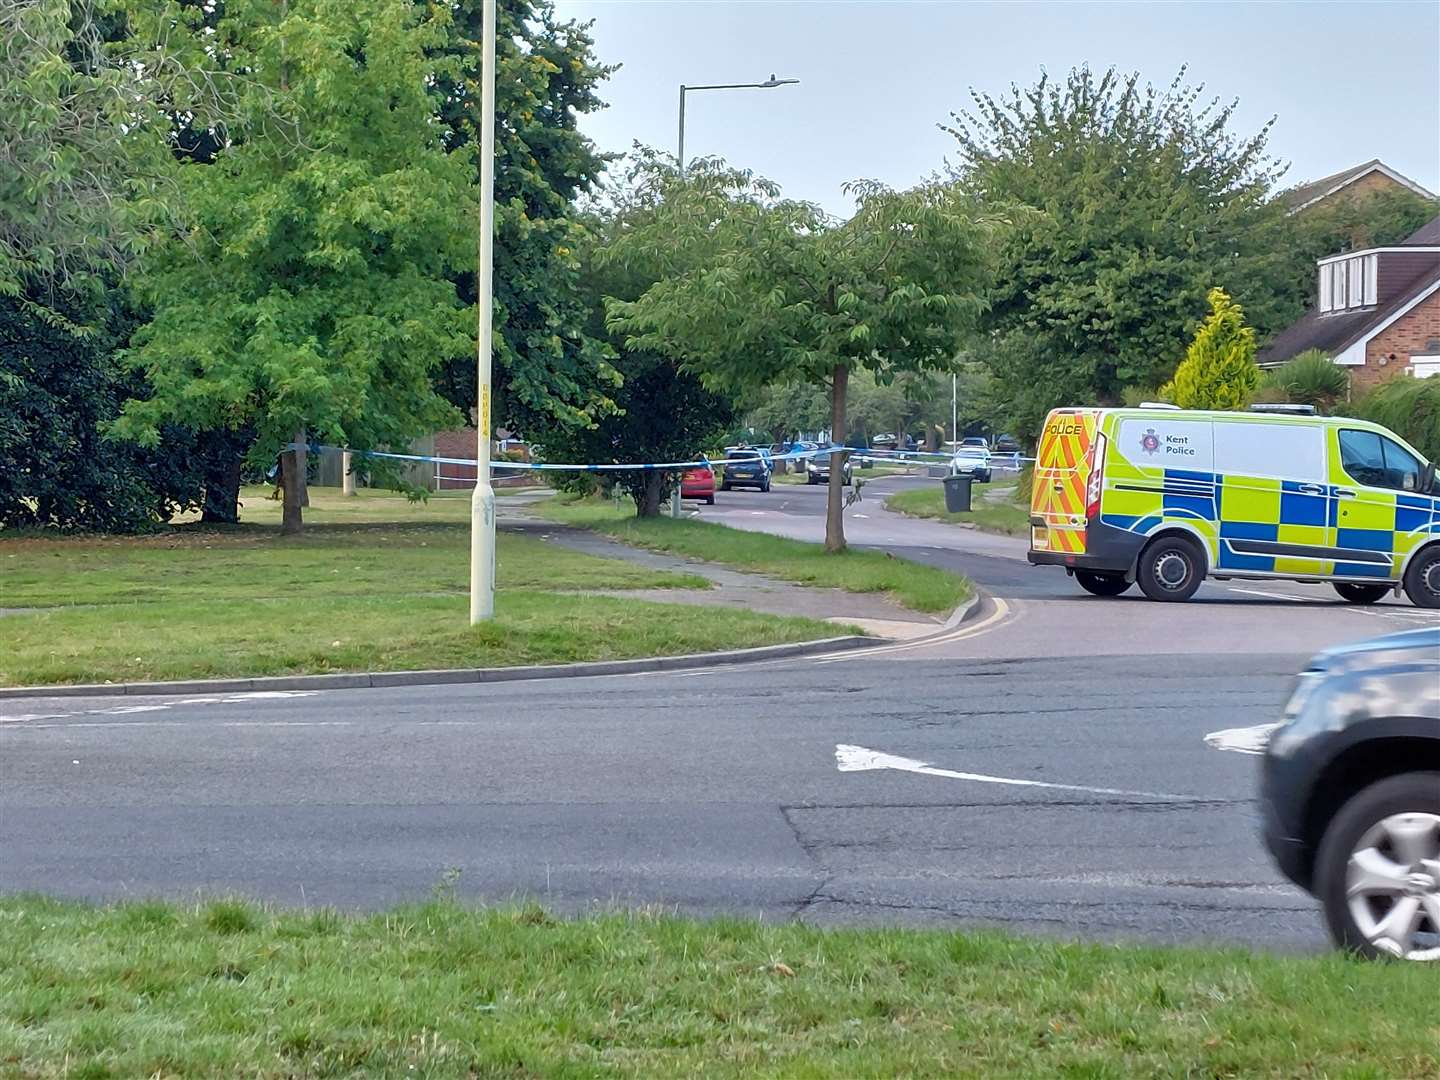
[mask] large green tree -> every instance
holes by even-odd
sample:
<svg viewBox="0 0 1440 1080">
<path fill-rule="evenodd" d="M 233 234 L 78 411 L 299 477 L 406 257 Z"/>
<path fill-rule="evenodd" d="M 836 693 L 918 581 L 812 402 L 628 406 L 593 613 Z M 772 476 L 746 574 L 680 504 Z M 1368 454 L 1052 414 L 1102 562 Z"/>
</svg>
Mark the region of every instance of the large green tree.
<svg viewBox="0 0 1440 1080">
<path fill-rule="evenodd" d="M 1208 290 L 1219 284 L 1232 292 L 1262 335 L 1286 323 L 1295 313 L 1287 297 L 1284 207 L 1268 197 L 1281 169 L 1267 153 L 1268 125 L 1250 136 L 1234 133 L 1235 104 L 1205 99 L 1202 88 L 1186 85 L 1183 70 L 1168 88 L 1156 89 L 1135 76 L 1086 68 L 998 97 L 972 91 L 973 105 L 946 128 L 958 142 L 955 178 L 965 192 L 1015 208 L 1017 227 L 998 248 L 998 266 L 978 355 L 994 372 L 1005 411 L 1024 435 L 1033 435 L 1049 407 L 1116 402 L 1127 385 L 1156 385 L 1169 376 L 1198 323 Z"/>
<path fill-rule="evenodd" d="M 474 313 L 461 302 L 450 276 L 474 261 L 473 164 L 465 153 L 447 153 L 428 87 L 455 65 L 436 54 L 447 39 L 447 10 L 424 11 L 406 0 L 228 0 L 207 47 L 232 69 L 250 72 L 238 119 L 213 164 L 183 167 L 179 178 L 195 225 L 149 258 L 138 276 L 138 291 L 153 313 L 129 357 L 154 388 L 151 397 L 129 401 L 119 425 L 124 434 L 153 445 L 167 420 L 199 428 L 254 429 L 257 461 L 283 451 L 286 531 L 302 528 L 305 444 L 314 439 L 364 449 L 399 445 L 457 417 L 432 386 L 438 364 L 473 350 Z"/>
<path fill-rule="evenodd" d="M 836 221 L 811 204 L 781 199 L 775 186 L 713 161 L 700 161 L 682 178 L 656 161 L 649 166 L 646 191 L 653 212 L 615 237 L 603 253 L 604 260 L 657 267 L 659 280 L 634 301 L 611 302 L 612 325 L 626 334 L 629 346 L 679 358 L 716 390 L 738 394 L 769 383 L 802 382 L 825 386 L 829 394 L 831 439 L 843 444 L 847 428 L 847 387 L 852 371 L 868 369 L 883 383 L 903 371 L 947 368 L 982 308 L 984 257 L 992 230 L 961 190 L 937 183 L 898 193 L 872 181 L 849 185 L 857 209 L 848 221 Z M 833 553 L 844 550 L 842 452 L 832 453 L 825 547 Z"/>
<path fill-rule="evenodd" d="M 580 255 L 588 241 L 575 202 L 595 189 L 608 161 L 578 129 L 579 117 L 603 108 L 597 88 L 614 69 L 596 62 L 588 24 L 557 19 L 551 0 L 499 0 L 497 27 L 497 111 L 502 120 L 496 127 L 495 354 L 496 422 L 540 440 L 559 427 L 586 426 L 615 406 L 610 396 L 616 381 L 602 333 L 595 334 Z M 453 16 L 438 52 L 455 63 L 433 83 L 448 150 L 471 154 L 480 123 L 479 77 L 482 0 L 453 0 Z M 440 366 L 437 383 L 445 397 L 464 410 L 475 405 L 476 385 L 473 359 L 457 358 Z M 463 299 L 475 302 L 473 266 L 457 277 Z"/>
</svg>

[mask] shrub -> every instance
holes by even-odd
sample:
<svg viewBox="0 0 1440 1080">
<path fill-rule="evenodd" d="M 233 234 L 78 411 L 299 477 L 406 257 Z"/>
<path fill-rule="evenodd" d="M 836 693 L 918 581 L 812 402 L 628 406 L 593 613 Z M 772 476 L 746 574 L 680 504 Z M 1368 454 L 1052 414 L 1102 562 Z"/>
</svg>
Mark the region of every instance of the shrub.
<svg viewBox="0 0 1440 1080">
<path fill-rule="evenodd" d="M 1327 414 L 1333 412 L 1336 406 L 1347 398 L 1349 390 L 1349 375 L 1344 369 L 1336 365 L 1323 350 L 1311 349 L 1300 353 L 1276 369 L 1267 373 L 1262 383 L 1262 390 L 1273 388 L 1284 395 L 1283 400 L 1295 403 L 1314 405 L 1319 412 Z"/>
<path fill-rule="evenodd" d="M 1432 462 L 1440 461 L 1440 378 L 1421 379 L 1400 375 L 1378 386 L 1343 410 L 1347 414 L 1383 425 L 1401 436 Z"/>
<path fill-rule="evenodd" d="M 1223 290 L 1216 288 L 1207 295 L 1212 311 L 1197 333 L 1173 378 L 1160 392 L 1166 400 L 1186 409 L 1241 409 L 1248 405 L 1260 381 L 1260 375 L 1254 361 L 1256 346 L 1254 329 L 1244 324 L 1243 311 Z"/>
</svg>

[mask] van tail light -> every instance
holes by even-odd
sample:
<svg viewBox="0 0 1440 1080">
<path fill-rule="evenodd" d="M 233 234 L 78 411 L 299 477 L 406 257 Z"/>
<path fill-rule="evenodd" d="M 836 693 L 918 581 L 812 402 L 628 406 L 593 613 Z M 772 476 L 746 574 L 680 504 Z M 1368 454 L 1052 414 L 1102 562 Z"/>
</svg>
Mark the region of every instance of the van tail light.
<svg viewBox="0 0 1440 1080">
<path fill-rule="evenodd" d="M 1103 486 L 1103 477 L 1107 440 L 1104 434 L 1097 433 L 1096 437 L 1090 448 L 1089 457 L 1090 468 L 1086 491 L 1086 520 L 1094 520 L 1099 516 Z"/>
</svg>

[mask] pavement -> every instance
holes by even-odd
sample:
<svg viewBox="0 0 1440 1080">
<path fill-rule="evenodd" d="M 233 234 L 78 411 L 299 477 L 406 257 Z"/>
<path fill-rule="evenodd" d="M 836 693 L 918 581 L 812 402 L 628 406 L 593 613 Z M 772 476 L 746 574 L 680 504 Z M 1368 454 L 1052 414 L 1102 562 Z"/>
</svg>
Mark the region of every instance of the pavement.
<svg viewBox="0 0 1440 1080">
<path fill-rule="evenodd" d="M 460 896 L 491 902 L 531 896 L 562 912 L 636 903 L 825 924 L 990 925 L 1071 938 L 1242 944 L 1291 952 L 1326 948 L 1314 902 L 1281 880 L 1259 844 L 1253 799 L 1258 758 L 1206 744 L 1207 733 L 1274 722 L 1295 672 L 1317 648 L 1436 620 L 1402 602 L 1353 609 L 1319 586 L 1208 584 L 1186 605 L 1088 597 L 1059 571 L 1024 564 L 1023 543 L 887 513 L 873 495 L 902 479 L 875 483 L 848 516 L 851 541 L 966 571 L 991 595 L 973 620 L 921 639 L 736 668 L 501 684 L 115 699 L 38 698 L 0 703 L 0 891 L 35 890 L 95 898 L 240 893 L 284 904 L 378 907 L 423 896 L 455 874 Z M 778 485 L 769 495 L 727 492 L 701 517 L 813 539 L 823 527 L 823 491 Z"/>
</svg>

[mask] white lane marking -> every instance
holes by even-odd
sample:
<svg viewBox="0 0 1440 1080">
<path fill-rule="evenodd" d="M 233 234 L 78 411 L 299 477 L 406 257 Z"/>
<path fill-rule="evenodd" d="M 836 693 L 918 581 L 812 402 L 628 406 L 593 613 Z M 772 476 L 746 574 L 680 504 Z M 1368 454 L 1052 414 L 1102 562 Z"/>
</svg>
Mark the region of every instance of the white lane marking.
<svg viewBox="0 0 1440 1080">
<path fill-rule="evenodd" d="M 64 724 L 30 724 L 31 729 L 58 729 L 105 728 L 117 730 L 164 727 L 181 728 L 191 726 L 187 720 L 168 720 L 116 722 L 88 721 Z M 222 721 L 206 726 L 206 731 L 215 728 L 272 727 L 322 727 L 355 726 L 356 721 Z"/>
<path fill-rule="evenodd" d="M 1319 597 L 1301 596 L 1231 586 L 1227 586 L 1228 591 L 1274 599 L 1313 604 L 1320 603 L 1331 604 L 1331 601 Z"/>
<path fill-rule="evenodd" d="M 934 767 L 925 762 L 893 755 L 859 746 L 846 744 L 836 744 L 835 755 L 838 770 L 844 772 L 888 769 L 939 777 L 983 783 L 1037 788 L 1116 796 L 1149 798 L 1163 800 L 1186 800 L 1185 796 L 1151 792 L 1055 783 L 949 770 Z"/>
<path fill-rule="evenodd" d="M 908 642 L 878 646 L 874 648 L 858 649 L 846 652 L 823 655 L 815 660 L 815 664 L 829 664 L 935 646 L 960 641 L 984 632 L 1005 618 L 1012 611 L 1006 601 L 999 598 L 994 598 L 995 611 L 978 622 L 971 624 L 963 623 L 954 630 L 939 636 Z"/>
<path fill-rule="evenodd" d="M 1204 736 L 1204 742 L 1213 749 L 1257 755 L 1265 753 L 1272 732 L 1282 725 L 1278 721 L 1247 727 L 1225 729 L 1209 733 Z"/>
<path fill-rule="evenodd" d="M 11 716 L 0 716 L 0 723 L 15 723 L 46 719 L 60 719 L 72 716 L 101 715 L 120 715 L 164 711 L 183 705 L 238 704 L 261 700 L 275 700 L 310 697 L 323 693 L 318 690 L 278 690 L 241 692 L 217 696 L 211 696 L 183 699 L 150 704 L 124 705 L 54 714 L 23 714 Z M 63 725 L 32 725 L 36 727 L 55 728 Z M 101 724 L 71 725 L 72 726 L 107 726 Z"/>
</svg>

